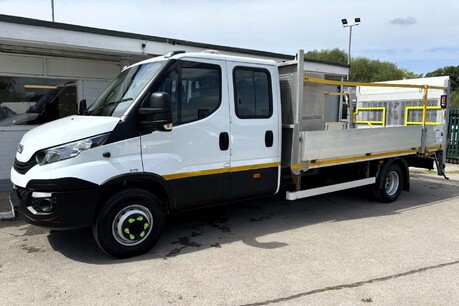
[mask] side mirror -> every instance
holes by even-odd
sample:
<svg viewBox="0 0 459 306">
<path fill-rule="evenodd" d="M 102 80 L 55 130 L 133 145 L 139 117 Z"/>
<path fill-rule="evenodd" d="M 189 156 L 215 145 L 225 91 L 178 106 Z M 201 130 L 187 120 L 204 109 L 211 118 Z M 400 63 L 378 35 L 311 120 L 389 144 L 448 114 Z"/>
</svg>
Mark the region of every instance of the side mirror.
<svg viewBox="0 0 459 306">
<path fill-rule="evenodd" d="M 87 106 L 86 99 L 82 99 L 79 103 L 79 109 L 78 114 L 81 115 L 86 115 L 87 113 Z"/>
<path fill-rule="evenodd" d="M 171 98 L 169 94 L 165 92 L 156 92 L 151 95 L 149 101 L 143 105 L 139 109 L 139 114 L 141 115 L 141 119 L 140 123 L 142 127 L 149 129 L 157 129 L 166 131 L 171 129 L 163 126 L 172 124 L 172 107 Z"/>
</svg>

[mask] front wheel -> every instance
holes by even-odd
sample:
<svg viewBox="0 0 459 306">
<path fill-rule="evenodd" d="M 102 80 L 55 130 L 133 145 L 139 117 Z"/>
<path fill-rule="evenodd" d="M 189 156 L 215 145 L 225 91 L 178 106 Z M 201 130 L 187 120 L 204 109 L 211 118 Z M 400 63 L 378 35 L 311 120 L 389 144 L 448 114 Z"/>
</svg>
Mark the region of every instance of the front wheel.
<svg viewBox="0 0 459 306">
<path fill-rule="evenodd" d="M 393 202 L 398 198 L 401 193 L 403 186 L 403 173 L 400 167 L 396 164 L 390 164 L 387 168 L 383 169 L 378 181 L 375 186 L 374 192 L 376 199 L 380 201 L 385 203 L 389 203 Z"/>
<path fill-rule="evenodd" d="M 142 254 L 148 251 L 158 241 L 164 227 L 165 214 L 161 208 L 160 202 L 153 194 L 141 189 L 126 189 L 115 194 L 108 199 L 99 214 L 93 226 L 93 233 L 96 241 L 101 248 L 103 250 L 110 255 L 120 258 L 126 258 Z"/>
</svg>

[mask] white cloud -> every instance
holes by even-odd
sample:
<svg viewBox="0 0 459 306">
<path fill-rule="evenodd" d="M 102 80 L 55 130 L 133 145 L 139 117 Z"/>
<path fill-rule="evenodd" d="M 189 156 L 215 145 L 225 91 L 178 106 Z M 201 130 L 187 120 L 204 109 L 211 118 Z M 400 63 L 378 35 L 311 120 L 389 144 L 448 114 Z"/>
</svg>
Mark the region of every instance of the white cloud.
<svg viewBox="0 0 459 306">
<path fill-rule="evenodd" d="M 417 22 L 416 18 L 412 17 L 402 18 L 399 17 L 392 20 L 389 22 L 393 25 L 399 25 L 403 26 L 408 25 L 413 25 L 417 23 Z"/>
</svg>

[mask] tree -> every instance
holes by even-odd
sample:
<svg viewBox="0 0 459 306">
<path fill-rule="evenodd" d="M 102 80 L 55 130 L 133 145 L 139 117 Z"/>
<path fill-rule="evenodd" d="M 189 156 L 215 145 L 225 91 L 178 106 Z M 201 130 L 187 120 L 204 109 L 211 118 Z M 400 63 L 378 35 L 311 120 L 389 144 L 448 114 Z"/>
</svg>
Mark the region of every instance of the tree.
<svg viewBox="0 0 459 306">
<path fill-rule="evenodd" d="M 350 80 L 360 82 L 373 82 L 395 80 L 417 78 L 422 77 L 422 75 L 417 74 L 406 69 L 400 68 L 396 65 L 394 63 L 370 59 L 365 57 L 352 58 L 350 69 Z M 339 63 L 347 63 L 347 53 L 343 50 L 336 48 L 335 49 L 325 50 L 317 50 L 306 52 L 305 57 L 306 59 L 310 58 Z"/>
<path fill-rule="evenodd" d="M 455 90 L 457 91 L 451 91 L 451 108 L 454 108 L 459 109 L 459 90 Z"/>
<path fill-rule="evenodd" d="M 333 49 L 327 50 L 322 50 L 318 51 L 318 50 L 309 51 L 305 53 L 305 59 L 315 59 L 325 61 L 335 62 L 336 63 L 347 64 L 347 61 L 348 57 L 346 52 L 337 48 Z"/>
<path fill-rule="evenodd" d="M 426 74 L 426 77 L 447 76 L 449 76 L 451 81 L 451 107 L 454 107 L 459 109 L 459 66 L 448 66 L 446 67 L 440 68 L 434 71 L 430 72 Z"/>
<path fill-rule="evenodd" d="M 455 91 L 459 90 L 459 66 L 448 66 L 446 67 L 440 68 L 432 72 L 427 73 L 425 76 L 428 77 L 445 76 L 449 76 L 451 80 L 451 91 Z"/>
<path fill-rule="evenodd" d="M 400 68 L 395 64 L 390 62 L 375 60 L 370 59 L 365 57 L 358 57 L 353 59 L 351 63 L 350 74 L 350 80 L 354 81 L 367 82 L 376 82 L 406 79 L 423 77 L 419 75 L 406 69 Z"/>
</svg>

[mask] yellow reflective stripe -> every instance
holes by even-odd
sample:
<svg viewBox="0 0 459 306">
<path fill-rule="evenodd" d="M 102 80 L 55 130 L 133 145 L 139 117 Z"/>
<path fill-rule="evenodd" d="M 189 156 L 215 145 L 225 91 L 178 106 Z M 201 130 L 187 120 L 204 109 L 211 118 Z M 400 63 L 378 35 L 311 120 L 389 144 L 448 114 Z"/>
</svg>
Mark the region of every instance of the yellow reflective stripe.
<svg viewBox="0 0 459 306">
<path fill-rule="evenodd" d="M 180 173 L 175 174 L 163 175 L 162 177 L 167 180 L 172 180 L 177 179 L 194 177 L 210 175 L 216 174 L 220 174 L 232 172 L 236 172 L 252 170 L 271 168 L 280 166 L 280 162 L 272 162 L 274 163 L 258 164 L 252 165 L 242 166 L 227 168 L 223 168 L 208 170 L 203 170 L 190 172 Z"/>
<path fill-rule="evenodd" d="M 426 150 L 429 151 L 436 151 L 442 149 L 443 147 L 442 145 L 438 145 L 438 146 L 427 147 Z"/>
<path fill-rule="evenodd" d="M 292 171 L 293 170 L 302 169 L 304 168 L 304 165 L 302 164 L 295 164 L 291 166 Z"/>
<path fill-rule="evenodd" d="M 231 167 L 231 172 L 247 171 L 248 170 L 262 169 L 271 168 L 280 166 L 280 164 L 279 162 L 275 162 L 273 163 L 259 164 L 255 165 L 241 166 L 235 167 Z"/>
<path fill-rule="evenodd" d="M 219 168 L 221 169 L 206 170 L 196 171 L 192 172 L 180 173 L 175 174 L 163 175 L 163 178 L 167 180 L 172 180 L 176 179 L 192 177 L 209 175 L 226 173 L 230 172 L 230 168 Z"/>
</svg>

